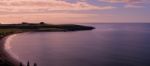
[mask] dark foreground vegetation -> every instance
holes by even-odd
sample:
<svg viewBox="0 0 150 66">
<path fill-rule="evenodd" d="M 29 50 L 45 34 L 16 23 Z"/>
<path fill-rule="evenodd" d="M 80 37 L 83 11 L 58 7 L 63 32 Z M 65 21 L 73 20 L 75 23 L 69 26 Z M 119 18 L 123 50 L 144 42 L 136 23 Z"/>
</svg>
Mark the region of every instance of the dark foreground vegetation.
<svg viewBox="0 0 150 66">
<path fill-rule="evenodd" d="M 29 60 L 26 65 L 22 65 L 24 64 L 20 63 L 19 66 L 31 66 Z M 36 62 L 35 64 L 34 62 L 33 66 L 37 66 Z"/>
<path fill-rule="evenodd" d="M 57 25 L 47 24 L 43 22 L 37 23 L 39 24 L 31 23 L 26 23 L 24 22 L 20 24 L 0 24 L 0 42 L 1 40 L 0 47 L 0 66 L 30 66 L 29 62 L 28 61 L 27 65 L 23 65 L 22 63 L 18 63 L 14 62 L 14 60 L 10 58 L 12 57 L 8 55 L 10 54 L 7 54 L 6 50 L 5 52 L 3 45 L 4 47 L 3 43 L 2 38 L 11 34 L 17 33 L 28 32 L 34 32 L 32 31 L 39 32 L 61 32 L 76 31 L 87 30 L 91 30 L 95 28 L 93 27 L 87 26 L 77 25 L 71 24 L 67 24 Z M 37 66 L 37 65 L 35 62 L 33 66 Z"/>
</svg>

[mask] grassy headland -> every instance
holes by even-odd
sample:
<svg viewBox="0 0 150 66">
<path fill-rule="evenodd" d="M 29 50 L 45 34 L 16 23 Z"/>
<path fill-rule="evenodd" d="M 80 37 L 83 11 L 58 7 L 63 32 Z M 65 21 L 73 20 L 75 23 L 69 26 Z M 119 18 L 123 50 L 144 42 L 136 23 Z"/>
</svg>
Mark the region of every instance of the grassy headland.
<svg viewBox="0 0 150 66">
<path fill-rule="evenodd" d="M 17 33 L 28 32 L 32 32 L 34 31 L 39 32 L 43 31 L 41 32 L 61 32 L 74 31 L 89 30 L 95 29 L 93 28 L 95 27 L 86 26 L 78 25 L 70 24 L 54 25 L 50 24 L 46 24 L 43 22 L 42 22 L 38 24 L 33 23 L 29 23 L 15 24 L 0 24 L 0 66 L 19 66 L 19 63 L 15 62 L 11 57 L 4 49 L 4 42 L 3 38 L 11 34 Z"/>
<path fill-rule="evenodd" d="M 48 32 L 53 31 L 65 31 L 63 32 L 72 31 L 77 31 L 86 30 L 90 30 L 94 29 L 94 27 L 86 26 L 79 25 L 69 24 L 55 25 L 50 24 L 46 24 L 43 22 L 42 22 L 38 24 L 30 23 L 15 24 L 0 24 L 0 38 L 1 38 L 9 34 L 22 32 L 33 31 L 38 31 L 36 32 L 43 31 L 50 31 Z"/>
</svg>

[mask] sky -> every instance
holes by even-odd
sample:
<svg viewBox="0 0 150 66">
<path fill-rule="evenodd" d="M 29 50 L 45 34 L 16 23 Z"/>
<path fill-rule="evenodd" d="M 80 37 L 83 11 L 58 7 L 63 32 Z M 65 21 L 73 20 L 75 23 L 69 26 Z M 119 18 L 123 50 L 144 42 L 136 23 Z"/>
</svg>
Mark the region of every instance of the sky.
<svg viewBox="0 0 150 66">
<path fill-rule="evenodd" d="M 30 22 L 44 22 L 57 24 L 66 23 L 150 23 L 150 0 L 0 0 L 0 23 L 11 23 Z"/>
</svg>

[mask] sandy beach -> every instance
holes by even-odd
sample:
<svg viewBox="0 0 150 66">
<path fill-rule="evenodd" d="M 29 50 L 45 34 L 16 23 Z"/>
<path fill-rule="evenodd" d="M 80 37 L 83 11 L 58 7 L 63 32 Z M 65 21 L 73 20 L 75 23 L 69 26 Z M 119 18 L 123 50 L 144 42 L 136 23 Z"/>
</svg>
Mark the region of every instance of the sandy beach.
<svg viewBox="0 0 150 66">
<path fill-rule="evenodd" d="M 19 66 L 19 61 L 18 61 L 9 54 L 5 49 L 5 45 L 4 45 L 7 40 L 8 39 L 10 35 L 8 36 L 7 36 L 3 38 L 0 39 L 0 66 Z"/>
</svg>

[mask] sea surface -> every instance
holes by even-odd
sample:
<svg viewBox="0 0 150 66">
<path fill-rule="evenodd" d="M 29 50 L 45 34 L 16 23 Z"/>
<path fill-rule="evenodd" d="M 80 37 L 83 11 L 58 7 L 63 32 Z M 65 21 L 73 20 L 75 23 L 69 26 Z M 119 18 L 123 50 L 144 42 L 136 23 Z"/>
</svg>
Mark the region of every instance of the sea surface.
<svg viewBox="0 0 150 66">
<path fill-rule="evenodd" d="M 32 32 L 17 34 L 11 36 L 7 39 L 6 46 L 6 50 L 14 57 L 25 64 L 29 61 L 30 61 L 31 65 L 32 66 L 34 62 L 38 64 L 38 66 L 150 66 L 150 24 L 146 23 L 140 24 L 141 23 L 138 24 L 83 24 L 81 25 L 86 25 L 96 27 L 96 29 L 87 31 L 66 32 Z"/>
</svg>

